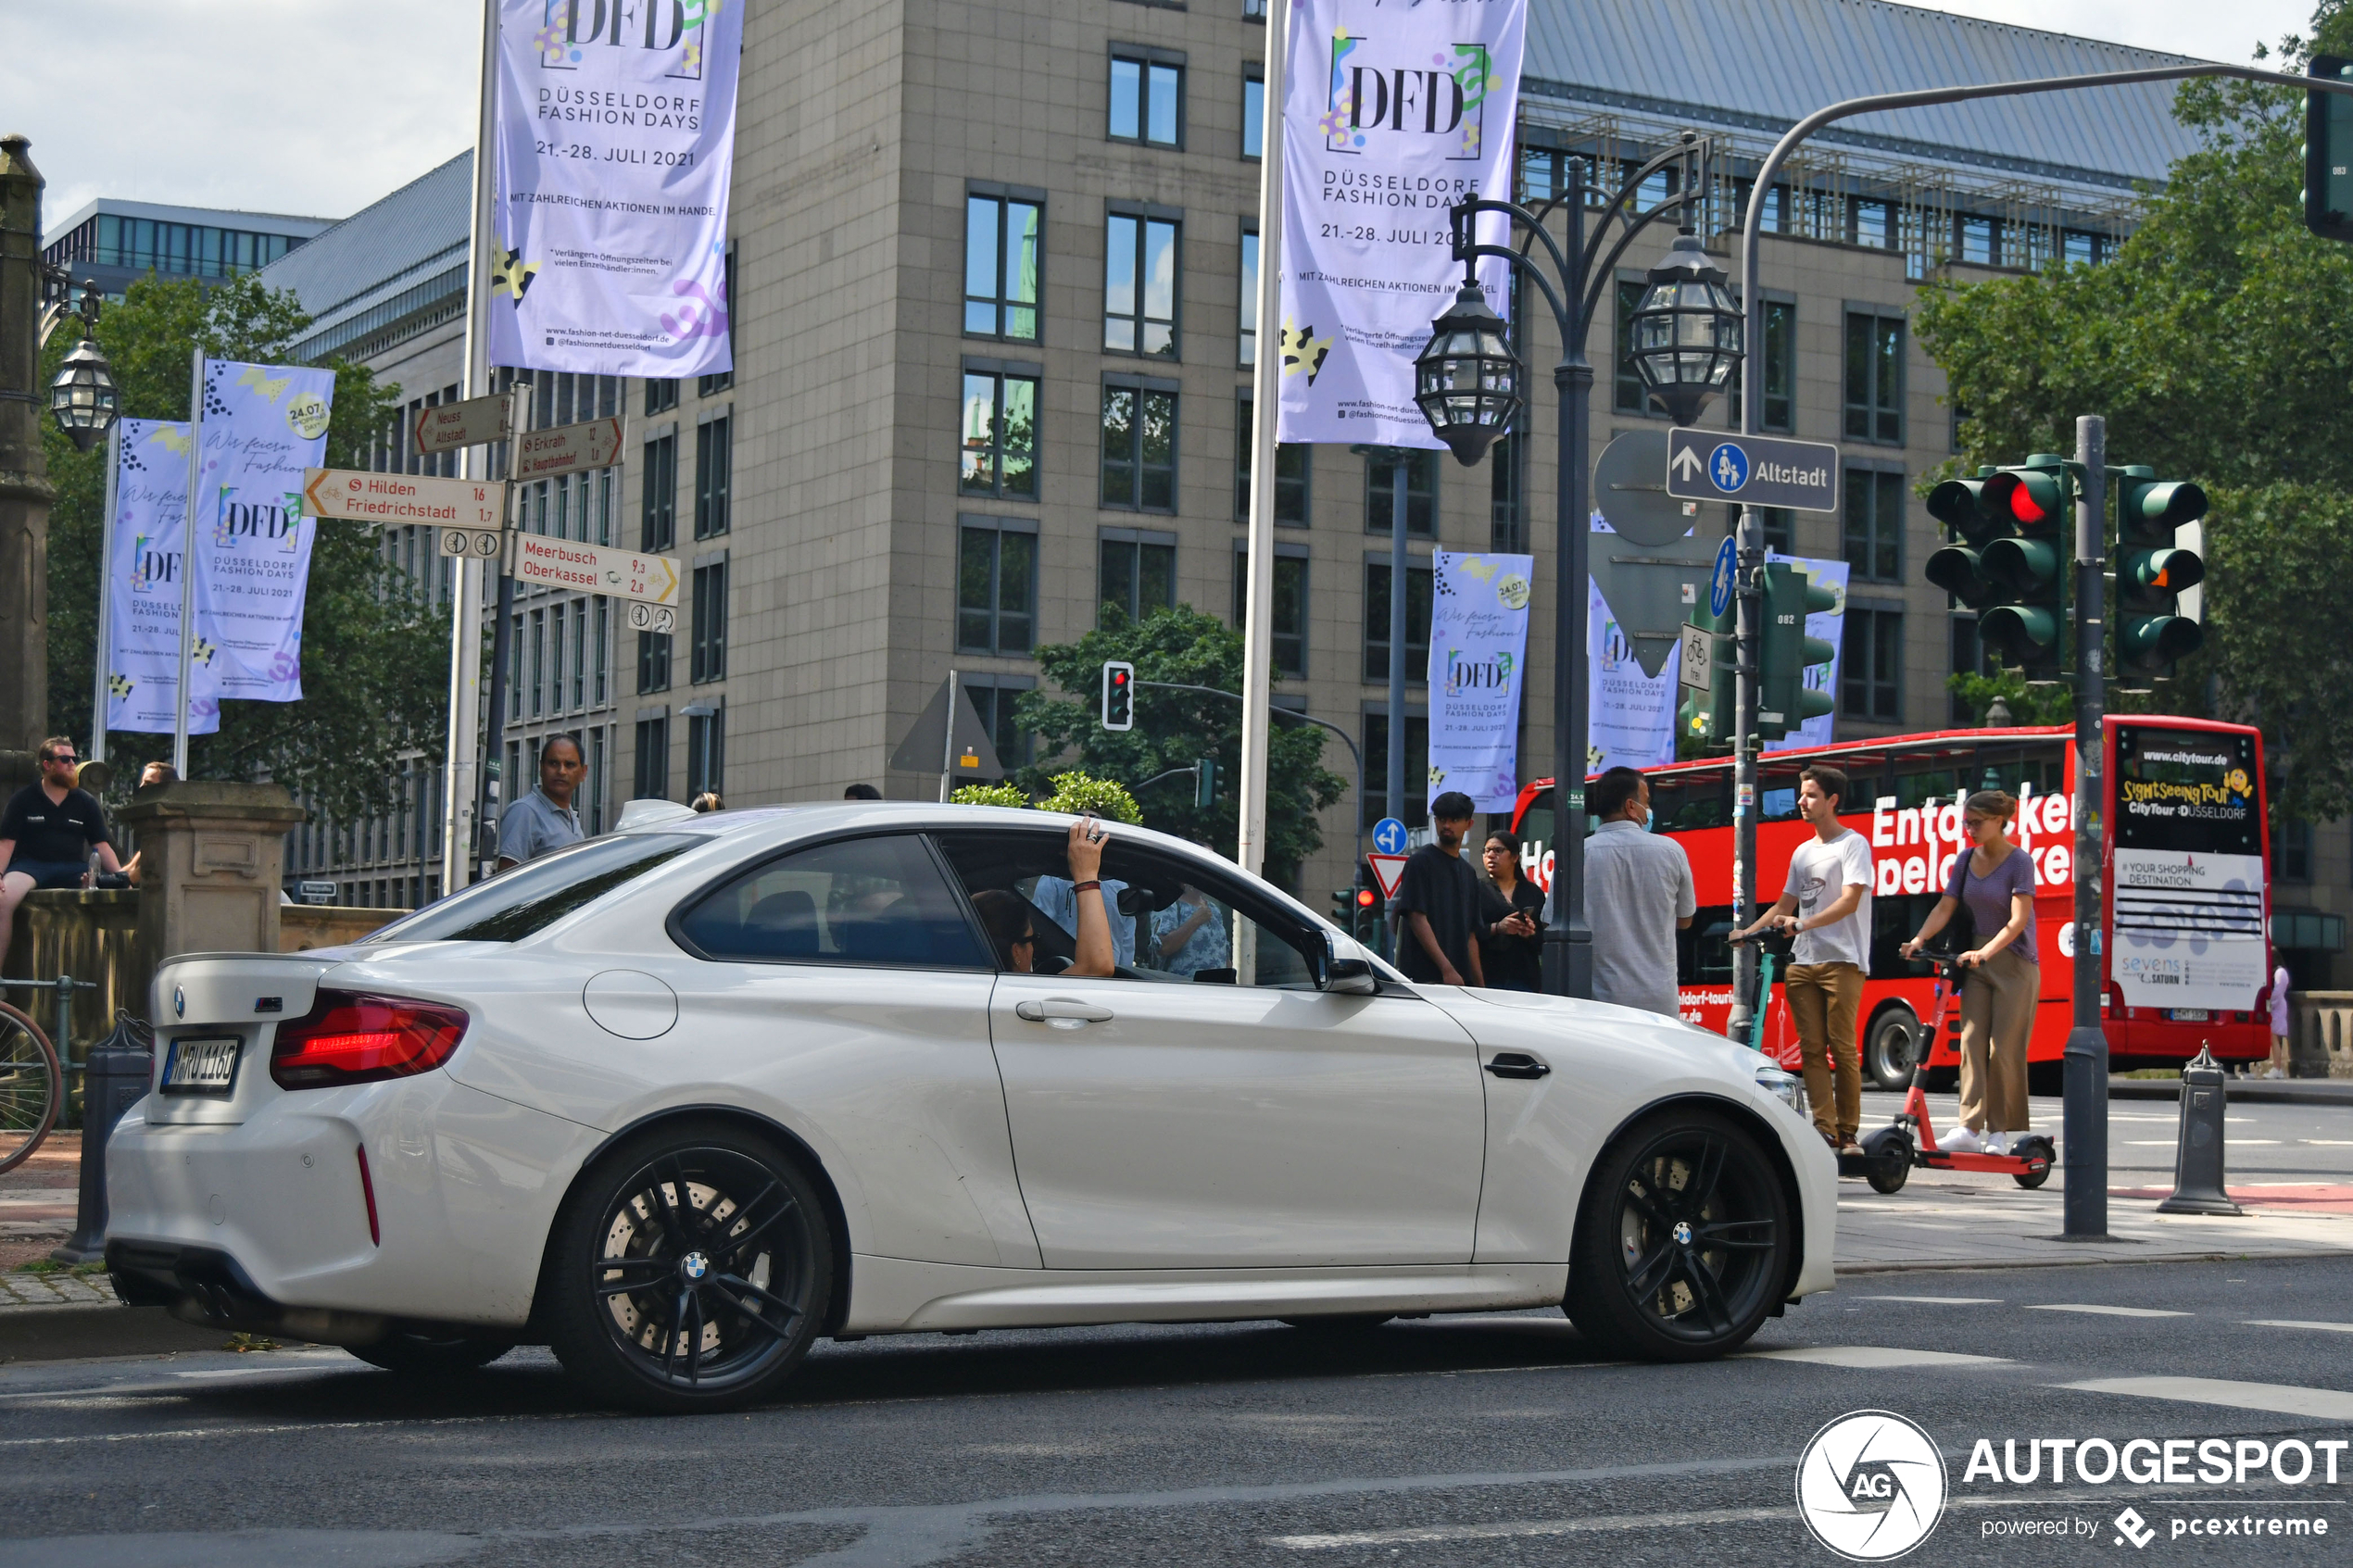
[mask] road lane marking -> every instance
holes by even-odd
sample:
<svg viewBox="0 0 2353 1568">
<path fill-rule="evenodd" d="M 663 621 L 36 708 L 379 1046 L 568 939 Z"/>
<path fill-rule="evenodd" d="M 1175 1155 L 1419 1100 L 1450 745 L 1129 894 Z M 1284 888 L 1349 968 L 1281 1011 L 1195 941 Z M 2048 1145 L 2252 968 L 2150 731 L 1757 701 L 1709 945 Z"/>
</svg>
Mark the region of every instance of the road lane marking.
<svg viewBox="0 0 2353 1568">
<path fill-rule="evenodd" d="M 2023 1310 L 2057 1311 L 2138 1318 L 2157 1318 L 2189 1316 L 2196 1314 L 2187 1311 L 2096 1304 L 2069 1303 L 2028 1304 Z"/>
<path fill-rule="evenodd" d="M 1521 1538 L 1595 1532 L 1645 1529 L 1789 1519 L 1794 1510 L 1785 1507 L 1726 1509 L 1643 1515 L 1627 1515 L 1408 1528 L 1322 1535 L 1280 1536 L 1265 1537 L 1268 1544 L 1306 1550 L 1357 1547 L 1489 1539 Z"/>
<path fill-rule="evenodd" d="M 2246 1325 L 2311 1330 L 2353 1334 L 2353 1323 L 2340 1322 L 2290 1320 L 2245 1320 Z"/>
<path fill-rule="evenodd" d="M 1861 1299 L 1941 1305 L 2001 1304 L 2001 1298 L 1962 1298 L 1930 1296 L 1894 1295 L 1868 1295 L 1857 1298 Z"/>
<path fill-rule="evenodd" d="M 2182 1376 L 2140 1376 L 2080 1381 L 2056 1386 L 2073 1390 L 2223 1406 L 2239 1409 L 2341 1421 L 2353 1421 L 2353 1393 L 2303 1386 Z"/>
<path fill-rule="evenodd" d="M 1872 1370 L 1906 1367 L 2001 1363 L 2009 1359 L 1930 1349 L 1856 1346 L 1824 1346 L 1758 1351 L 1742 1352 L 1734 1359 L 1769 1359 L 1856 1369 Z"/>
</svg>

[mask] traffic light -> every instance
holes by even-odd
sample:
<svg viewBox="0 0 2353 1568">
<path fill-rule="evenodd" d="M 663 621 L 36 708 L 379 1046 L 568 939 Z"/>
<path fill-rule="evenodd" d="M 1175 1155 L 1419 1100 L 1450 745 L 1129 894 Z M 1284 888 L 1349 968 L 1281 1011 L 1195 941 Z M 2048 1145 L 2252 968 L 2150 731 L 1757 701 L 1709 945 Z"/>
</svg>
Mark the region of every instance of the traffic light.
<svg viewBox="0 0 2353 1568">
<path fill-rule="evenodd" d="M 2119 544 L 2115 558 L 2118 668 L 2138 675 L 2171 677 L 2175 661 L 2196 651 L 2204 642 L 2202 628 L 2196 621 L 2181 613 L 2177 596 L 2203 583 L 2204 562 L 2194 550 L 2175 546 L 2177 530 L 2200 521 L 2208 508 L 2208 496 L 2196 483 L 2158 481 L 2151 468 L 2136 465 L 2118 470 L 2116 496 Z"/>
<path fill-rule="evenodd" d="M 1932 488 L 1925 503 L 1931 516 L 1946 527 L 1951 542 L 1931 554 L 1924 571 L 1930 583 L 1944 589 L 1966 608 L 1982 610 L 1994 601 L 1997 592 L 1984 568 L 1983 552 L 1994 540 L 2015 532 L 2007 515 L 1997 515 L 1987 507 L 1983 495 L 1986 482 L 1998 470 L 1984 467 L 1976 479 L 1945 481 Z"/>
<path fill-rule="evenodd" d="M 1979 626 L 1982 641 L 2032 679 L 2055 679 L 2058 674 L 2070 552 L 2066 546 L 2070 508 L 2074 499 L 2075 482 L 2062 457 L 2036 454 L 2020 466 L 2002 469 L 1984 481 L 1979 497 L 1983 511 L 2007 524 L 2011 533 L 1990 539 L 1980 554 L 1982 572 L 1992 591 L 1981 608 Z"/>
<path fill-rule="evenodd" d="M 1807 614 L 1835 608 L 1839 600 L 1833 589 L 1814 585 L 1809 575 L 1795 566 L 1775 561 L 1767 565 L 1759 646 L 1758 731 L 1765 739 L 1780 739 L 1812 717 L 1831 712 L 1834 703 L 1831 694 L 1806 686 L 1805 670 L 1830 662 L 1837 652 L 1830 643 L 1805 635 Z"/>
<path fill-rule="evenodd" d="M 2353 95 L 2308 90 L 2306 111 L 2304 218 L 2307 228 L 2317 236 L 2338 241 L 2353 241 Z M 2353 78 L 2353 59 L 2316 54 L 2308 63 L 2308 76 L 2341 79 Z"/>
<path fill-rule="evenodd" d="M 1695 740 L 1708 744 L 1730 744 L 1736 724 L 1735 610 L 1730 604 L 1722 615 L 1714 614 L 1703 604 L 1692 610 L 1687 623 L 1715 635 L 1717 655 L 1711 665 L 1711 684 L 1706 690 L 1685 686 L 1685 698 L 1678 711 L 1678 741 Z"/>
<path fill-rule="evenodd" d="M 1214 807 L 1216 799 L 1219 781 L 1219 764 L 1214 758 L 1205 757 L 1198 759 L 1196 771 L 1196 809 L 1206 810 Z"/>
<path fill-rule="evenodd" d="M 1335 922 L 1353 937 L 1361 941 L 1365 939 L 1365 921 L 1378 921 L 1380 897 L 1372 884 L 1368 868 L 1360 860 L 1355 869 L 1353 884 L 1351 888 L 1336 889 L 1332 895 Z"/>
<path fill-rule="evenodd" d="M 1102 667 L 1101 723 L 1106 731 L 1124 732 L 1132 730 L 1134 719 L 1134 671 L 1131 663 L 1107 660 Z"/>
</svg>

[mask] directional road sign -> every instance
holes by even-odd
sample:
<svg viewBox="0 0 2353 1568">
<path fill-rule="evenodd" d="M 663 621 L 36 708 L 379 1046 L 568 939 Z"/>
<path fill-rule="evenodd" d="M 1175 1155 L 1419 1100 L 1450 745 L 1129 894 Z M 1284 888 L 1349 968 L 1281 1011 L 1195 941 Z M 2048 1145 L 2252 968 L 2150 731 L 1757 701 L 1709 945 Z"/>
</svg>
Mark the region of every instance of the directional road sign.
<svg viewBox="0 0 2353 1568">
<path fill-rule="evenodd" d="M 676 558 L 583 544 L 540 534 L 519 533 L 514 535 L 512 575 L 517 582 L 597 593 L 674 609 L 678 603 L 681 576 Z"/>
<path fill-rule="evenodd" d="M 387 524 L 427 524 L 477 531 L 500 529 L 503 521 L 504 485 L 497 482 L 438 478 L 314 468 L 305 470 L 304 512 L 312 518 Z"/>
<path fill-rule="evenodd" d="M 1713 565 L 1709 586 L 1709 603 L 1711 615 L 1721 617 L 1731 603 L 1736 585 L 1737 551 L 1735 539 L 1729 534 L 1718 547 Z"/>
<path fill-rule="evenodd" d="M 1397 895 L 1407 856 L 1401 853 L 1387 853 L 1374 852 L 1365 856 L 1383 899 L 1393 899 Z"/>
<path fill-rule="evenodd" d="M 419 454 L 432 454 L 505 440 L 510 429 L 512 397 L 511 394 L 474 398 L 420 409 L 412 424 L 413 447 Z"/>
<path fill-rule="evenodd" d="M 1386 816 L 1376 824 L 1372 834 L 1375 847 L 1385 856 L 1403 857 L 1406 851 L 1408 837 L 1407 829 L 1401 820 Z"/>
<path fill-rule="evenodd" d="M 520 433 L 515 441 L 511 475 L 518 480 L 531 480 L 610 466 L 618 459 L 622 439 L 622 422 L 616 416 L 552 429 Z"/>
<path fill-rule="evenodd" d="M 1712 689 L 1714 662 L 1716 651 L 1716 636 L 1702 627 L 1687 625 L 1681 629 L 1679 684 L 1705 692 Z"/>
<path fill-rule="evenodd" d="M 1677 428 L 1668 432 L 1666 489 L 1668 495 L 1692 501 L 1730 501 L 1748 505 L 1827 512 L 1839 511 L 1840 459 L 1836 445 Z"/>
</svg>

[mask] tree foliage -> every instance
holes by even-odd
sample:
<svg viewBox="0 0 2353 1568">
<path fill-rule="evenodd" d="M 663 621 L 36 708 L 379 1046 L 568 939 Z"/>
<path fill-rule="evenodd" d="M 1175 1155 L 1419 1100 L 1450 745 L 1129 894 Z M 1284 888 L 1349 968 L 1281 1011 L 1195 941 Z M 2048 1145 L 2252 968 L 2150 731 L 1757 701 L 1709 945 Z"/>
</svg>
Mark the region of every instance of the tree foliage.
<svg viewBox="0 0 2353 1568">
<path fill-rule="evenodd" d="M 1153 777 L 1214 756 L 1226 779 L 1239 778 L 1241 708 L 1238 701 L 1196 693 L 1141 689 L 1135 697 L 1135 728 L 1124 733 L 1105 732 L 1100 725 L 1101 668 L 1109 659 L 1133 662 L 1139 682 L 1164 682 L 1239 693 L 1243 668 L 1243 635 L 1215 618 L 1181 605 L 1134 622 L 1114 608 L 1106 610 L 1104 624 L 1071 644 L 1038 647 L 1038 665 L 1068 697 L 1029 693 L 1017 703 L 1017 721 L 1039 738 L 1045 760 L 1017 772 L 1014 780 L 1028 795 L 1048 795 L 1054 776 L 1076 768 L 1096 778 L 1116 780 L 1135 795 L 1144 824 L 1228 853 L 1239 834 L 1235 792 L 1226 788 L 1207 811 L 1195 806 L 1194 779 L 1188 774 L 1143 787 Z M 1316 725 L 1276 720 L 1270 739 L 1267 869 L 1273 880 L 1283 881 L 1323 843 L 1315 814 L 1341 799 L 1348 782 L 1320 766 L 1326 732 Z"/>
<path fill-rule="evenodd" d="M 2180 90 L 2175 114 L 2199 133 L 2201 146 L 2174 163 L 2163 190 L 2148 195 L 2143 222 L 2109 262 L 1924 291 L 1918 320 L 1924 345 L 1948 374 L 1967 465 L 2014 462 L 2032 452 L 2073 453 L 2077 415 L 2104 415 L 2110 464 L 2150 464 L 2162 477 L 2197 479 L 2212 498 L 2205 531 L 2207 646 L 2181 666 L 2181 680 L 2133 706 L 2243 719 L 2263 728 L 2276 815 L 2317 822 L 2346 813 L 2353 797 L 2353 646 L 2333 590 L 2353 579 L 2353 247 L 2314 237 L 2302 226 L 2302 94 L 2256 84 L 2196 82 Z M 2314 18 L 2314 38 L 2285 40 L 2286 70 L 2300 69 L 2309 52 L 2353 53 L 2353 16 L 2343 0 L 2327 0 Z"/>
<path fill-rule="evenodd" d="M 223 701 L 219 734 L 191 738 L 191 770 L 196 778 L 273 779 L 336 818 L 355 818 L 392 805 L 398 776 L 392 759 L 415 747 L 439 759 L 447 679 L 447 628 L 409 595 L 407 581 L 382 558 L 375 529 L 333 521 L 319 527 L 311 562 L 301 643 L 305 699 L 296 704 Z M 136 280 L 124 301 L 103 311 L 96 336 L 112 367 L 125 417 L 161 420 L 188 418 L 192 356 L 285 364 L 311 322 L 291 294 L 267 290 L 251 275 L 208 288 L 195 281 Z M 88 734 L 91 727 L 106 478 L 106 445 L 82 454 L 57 430 L 49 428 L 44 449 L 57 497 L 51 514 L 49 551 L 50 726 L 59 734 Z M 396 411 L 396 397 L 367 368 L 332 358 L 321 362 L 337 374 L 325 458 L 330 466 L 365 466 L 369 445 Z M 170 756 L 170 736 L 114 732 L 108 752 L 132 777 L 143 761 Z M 71 345 L 71 332 L 60 332 L 49 346 L 44 381 Z"/>
</svg>

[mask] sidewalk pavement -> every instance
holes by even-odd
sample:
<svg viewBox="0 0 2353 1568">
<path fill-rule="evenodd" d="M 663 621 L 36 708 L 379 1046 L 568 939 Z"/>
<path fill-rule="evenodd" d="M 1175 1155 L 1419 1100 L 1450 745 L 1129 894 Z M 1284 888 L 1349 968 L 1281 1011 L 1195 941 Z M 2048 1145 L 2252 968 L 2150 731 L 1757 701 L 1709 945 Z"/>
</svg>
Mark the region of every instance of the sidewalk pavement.
<svg viewBox="0 0 2353 1568">
<path fill-rule="evenodd" d="M 2231 1077 L 2227 1081 L 2227 1100 L 2237 1103 L 2281 1103 L 2353 1105 L 2353 1079 L 2276 1079 Z M 2111 1099 L 2156 1099 L 2178 1104 L 2180 1079 L 2145 1079 L 2110 1076 L 2109 1096 Z"/>
</svg>

